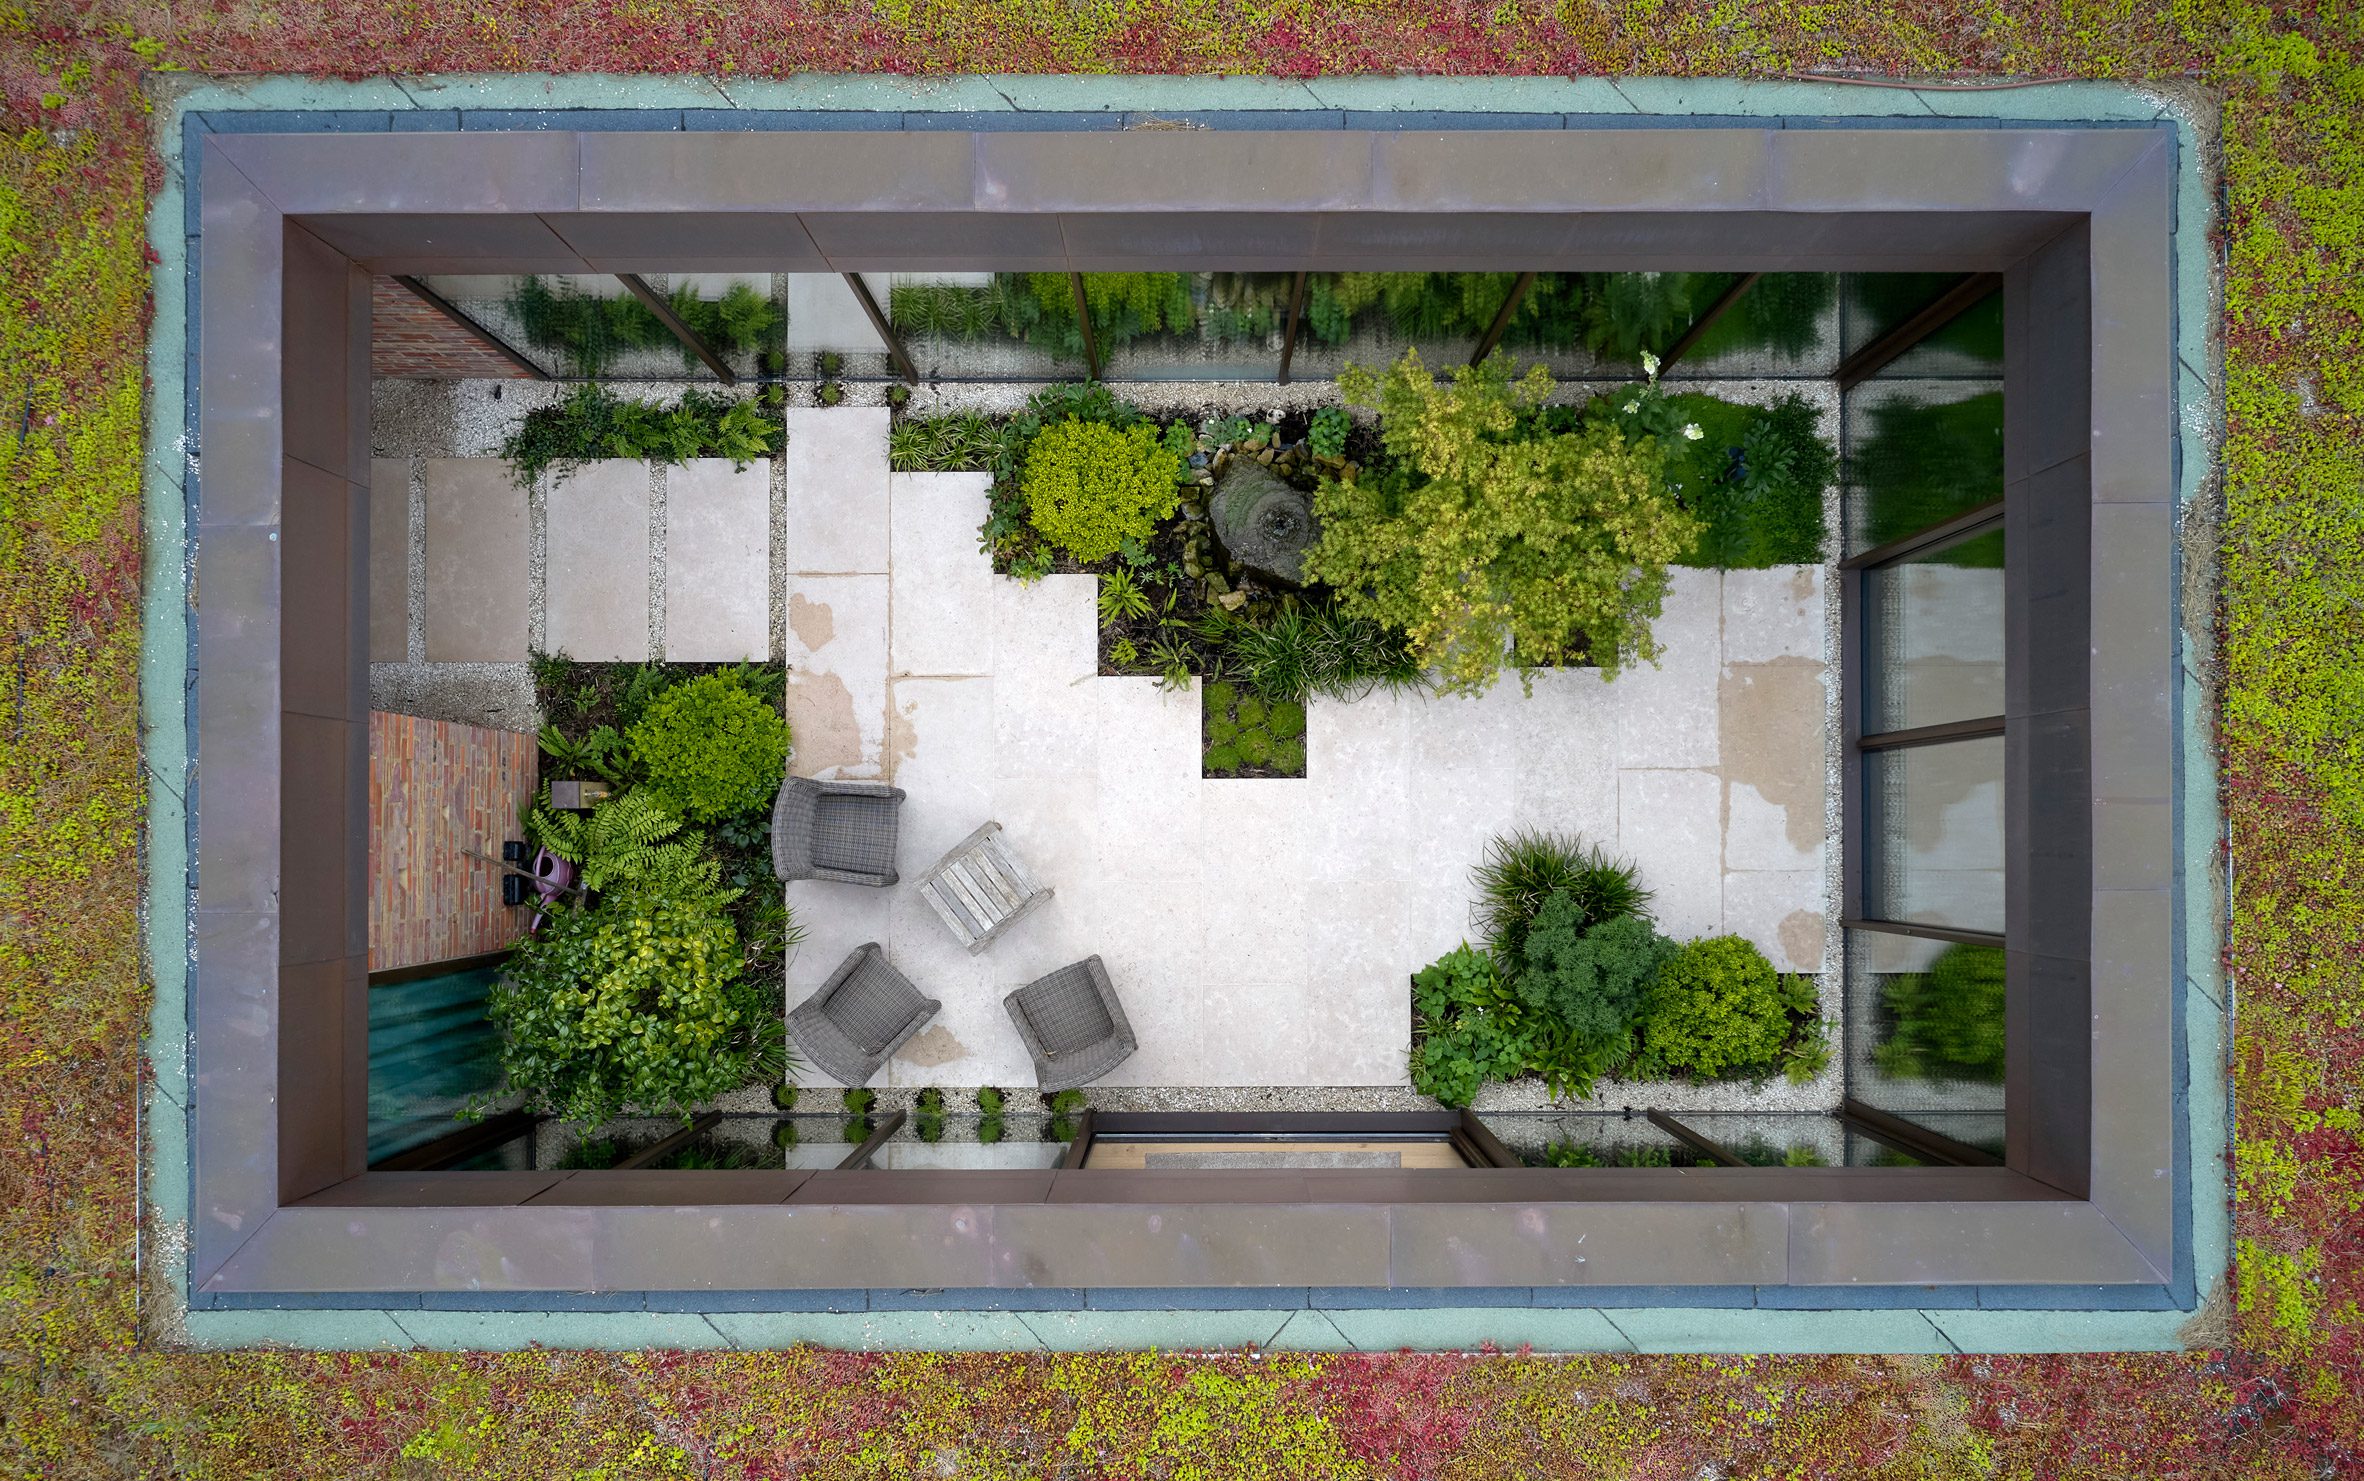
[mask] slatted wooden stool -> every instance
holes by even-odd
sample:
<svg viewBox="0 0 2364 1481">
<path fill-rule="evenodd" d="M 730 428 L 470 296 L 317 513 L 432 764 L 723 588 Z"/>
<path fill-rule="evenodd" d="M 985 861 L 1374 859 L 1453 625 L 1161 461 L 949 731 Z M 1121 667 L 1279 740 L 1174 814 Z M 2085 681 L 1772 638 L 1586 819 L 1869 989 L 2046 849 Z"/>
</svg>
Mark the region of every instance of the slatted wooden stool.
<svg viewBox="0 0 2364 1481">
<path fill-rule="evenodd" d="M 1052 895 L 1052 891 L 1038 883 L 1009 847 L 997 822 L 984 823 L 922 876 L 917 888 L 971 954 L 979 953 L 1005 929 Z"/>
</svg>

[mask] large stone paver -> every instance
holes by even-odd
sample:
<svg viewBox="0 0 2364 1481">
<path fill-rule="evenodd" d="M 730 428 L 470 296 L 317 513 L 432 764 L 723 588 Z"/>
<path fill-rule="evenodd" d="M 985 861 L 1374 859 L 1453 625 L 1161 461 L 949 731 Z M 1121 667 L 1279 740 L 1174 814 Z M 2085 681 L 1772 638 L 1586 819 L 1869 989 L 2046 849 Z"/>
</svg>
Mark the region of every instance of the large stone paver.
<svg viewBox="0 0 2364 1481">
<path fill-rule="evenodd" d="M 409 459 L 372 459 L 369 495 L 370 515 L 369 598 L 370 662 L 400 663 L 408 659 L 408 633 L 411 608 L 409 587 L 411 464 Z"/>
<path fill-rule="evenodd" d="M 1620 822 L 1617 851 L 1636 862 L 1641 883 L 1654 892 L 1651 908 L 1661 930 L 1679 940 L 1722 933 L 1722 802 L 1720 781 L 1713 772 L 1701 770 L 1628 770 L 1620 773 Z"/>
<path fill-rule="evenodd" d="M 888 577 L 880 575 L 798 575 L 789 579 L 786 712 L 792 732 L 792 766 L 798 774 L 828 778 L 877 779 L 886 775 L 888 612 Z"/>
<path fill-rule="evenodd" d="M 1717 686 L 1722 663 L 1723 608 L 1720 572 L 1682 568 L 1671 572 L 1670 588 L 1652 631 L 1663 652 L 1657 664 L 1637 663 L 1621 671 L 1614 683 L 1619 727 L 1617 762 L 1621 768 L 1712 767 L 1718 763 Z"/>
<path fill-rule="evenodd" d="M 786 555 L 790 572 L 835 574 L 887 572 L 890 547 L 889 477 L 885 453 L 889 416 L 885 408 L 824 408 L 785 411 Z"/>
<path fill-rule="evenodd" d="M 650 465 L 636 460 L 600 460 L 586 463 L 548 490 L 545 499 L 546 647 L 580 661 L 636 661 L 648 659 L 650 563 Z"/>
<path fill-rule="evenodd" d="M 498 458 L 426 459 L 425 474 L 426 523 L 425 656 L 428 662 L 511 662 L 526 659 L 528 651 L 529 513 L 527 495 L 514 484 L 508 464 Z"/>
<path fill-rule="evenodd" d="M 991 613 L 994 575 L 977 548 L 977 531 L 985 519 L 991 476 L 984 473 L 893 474 L 890 482 L 893 625 L 890 657 L 897 675 L 978 675 L 992 671 L 993 629 L 985 615 Z"/>
<path fill-rule="evenodd" d="M 673 662 L 726 662 L 764 659 L 770 649 L 770 461 L 759 459 L 739 469 L 728 459 L 700 459 L 666 470 L 665 657 Z"/>
</svg>

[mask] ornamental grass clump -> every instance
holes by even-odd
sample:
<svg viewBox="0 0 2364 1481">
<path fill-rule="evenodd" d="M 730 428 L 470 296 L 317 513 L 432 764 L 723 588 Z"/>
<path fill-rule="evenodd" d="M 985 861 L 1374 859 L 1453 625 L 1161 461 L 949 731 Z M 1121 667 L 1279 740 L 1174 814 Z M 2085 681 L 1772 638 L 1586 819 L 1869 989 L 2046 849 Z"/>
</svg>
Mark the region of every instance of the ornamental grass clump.
<svg viewBox="0 0 2364 1481">
<path fill-rule="evenodd" d="M 1156 427 L 1143 422 L 1122 428 L 1072 417 L 1044 427 L 1026 452 L 1021 487 L 1031 524 L 1052 545 L 1082 564 L 1110 558 L 1128 541 L 1146 545 L 1159 523 L 1176 513 L 1184 462 L 1165 446 Z"/>
<path fill-rule="evenodd" d="M 1439 383 L 1409 350 L 1383 377 L 1350 364 L 1338 379 L 1345 400 L 1381 411 L 1381 444 L 1396 466 L 1382 476 L 1324 480 L 1314 498 L 1323 536 L 1305 558 L 1306 575 L 1338 589 L 1344 610 L 1405 633 L 1416 656 L 1449 691 L 1478 693 L 1494 682 L 1506 657 L 1521 667 L 1588 662 L 1610 677 L 1629 663 L 1659 656 L 1649 630 L 1668 588 L 1667 565 L 1694 546 L 1701 526 L 1669 493 L 1659 442 L 1601 422 L 1555 431 L 1536 426 L 1531 414 L 1552 393 L 1553 379 L 1539 366 L 1514 383 L 1503 358 L 1456 370 L 1450 383 Z"/>
<path fill-rule="evenodd" d="M 1582 928 L 1620 917 L 1643 914 L 1652 894 L 1639 884 L 1633 863 L 1616 861 L 1599 848 L 1571 835 L 1526 829 L 1492 840 L 1481 863 L 1471 872 L 1478 896 L 1472 915 L 1499 967 L 1514 973 L 1525 958 L 1525 937 L 1529 924 L 1555 895 L 1567 896 Z"/>
<path fill-rule="evenodd" d="M 674 684 L 656 696 L 625 733 L 631 755 L 647 778 L 643 787 L 671 810 L 695 821 L 710 822 L 746 814 L 762 807 L 779 789 L 789 748 L 789 729 L 781 713 L 748 689 L 738 675 L 727 669 Z"/>
</svg>

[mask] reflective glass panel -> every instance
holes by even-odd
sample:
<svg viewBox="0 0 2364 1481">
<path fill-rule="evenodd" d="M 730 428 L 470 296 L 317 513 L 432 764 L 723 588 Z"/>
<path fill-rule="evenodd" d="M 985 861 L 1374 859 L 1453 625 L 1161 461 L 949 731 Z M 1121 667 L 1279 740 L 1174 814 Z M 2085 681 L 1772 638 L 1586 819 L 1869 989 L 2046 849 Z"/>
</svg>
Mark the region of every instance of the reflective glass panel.
<svg viewBox="0 0 2364 1481">
<path fill-rule="evenodd" d="M 2003 929 L 2003 798 L 2004 740 L 2000 735 L 1863 753 L 1864 836 L 1863 909 L 1868 918 L 2000 933 Z"/>
<path fill-rule="evenodd" d="M 1870 734 L 1998 715 L 2004 711 L 2004 530 L 1996 529 L 1863 572 L 1861 618 L 1864 647 L 1864 732 Z"/>
</svg>

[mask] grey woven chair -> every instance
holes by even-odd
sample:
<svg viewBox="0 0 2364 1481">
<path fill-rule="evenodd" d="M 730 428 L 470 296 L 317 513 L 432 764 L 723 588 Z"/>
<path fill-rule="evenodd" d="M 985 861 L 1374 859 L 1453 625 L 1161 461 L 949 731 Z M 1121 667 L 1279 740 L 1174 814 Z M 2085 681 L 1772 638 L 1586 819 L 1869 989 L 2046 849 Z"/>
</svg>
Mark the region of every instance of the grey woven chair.
<svg viewBox="0 0 2364 1481">
<path fill-rule="evenodd" d="M 808 1060 L 847 1086 L 859 1086 L 873 1077 L 897 1049 L 939 1012 L 941 1002 L 925 997 L 885 957 L 878 943 L 860 945 L 817 991 L 788 1015 L 789 1033 Z"/>
<path fill-rule="evenodd" d="M 1034 1060 L 1039 1086 L 1044 1092 L 1076 1088 L 1106 1075 L 1136 1051 L 1137 1042 L 1099 956 L 1095 955 L 1046 975 L 1004 997 L 1005 1007 Z"/>
<path fill-rule="evenodd" d="M 902 790 L 878 782 L 828 781 L 788 776 L 777 797 L 773 820 L 773 851 L 777 876 L 783 880 L 815 879 L 881 887 L 897 884 L 896 858 Z"/>
</svg>

